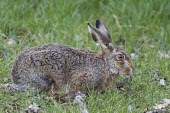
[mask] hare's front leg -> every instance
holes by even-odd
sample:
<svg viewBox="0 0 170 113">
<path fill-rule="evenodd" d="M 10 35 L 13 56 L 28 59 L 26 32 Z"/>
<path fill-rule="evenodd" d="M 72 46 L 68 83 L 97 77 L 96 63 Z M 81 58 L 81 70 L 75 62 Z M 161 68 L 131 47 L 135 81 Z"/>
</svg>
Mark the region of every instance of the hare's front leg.
<svg viewBox="0 0 170 113">
<path fill-rule="evenodd" d="M 60 90 L 64 90 L 64 86 L 66 85 L 65 81 L 66 82 L 63 76 L 61 75 L 54 75 L 56 76 L 52 76 L 52 77 L 54 81 L 51 85 L 48 91 L 48 94 L 52 96 L 57 95 L 59 95 Z"/>
<path fill-rule="evenodd" d="M 62 95 L 59 95 L 58 91 L 55 90 L 56 88 L 55 84 L 52 85 L 51 92 L 53 92 L 53 95 L 55 99 L 61 101 L 62 103 L 66 102 L 70 100 L 72 102 L 76 96 L 76 95 L 80 90 L 80 92 L 85 94 L 90 93 L 94 90 L 95 91 L 101 90 L 103 81 L 102 76 L 98 73 L 99 74 L 95 73 L 82 72 L 80 73 L 73 74 L 71 78 L 68 82 L 69 85 L 70 83 L 70 88 L 69 92 Z"/>
<path fill-rule="evenodd" d="M 78 91 L 73 89 L 74 90 L 68 90 L 70 91 L 66 93 L 66 92 L 63 94 L 61 94 L 60 90 L 62 90 L 61 87 L 62 89 L 63 87 L 63 91 L 66 86 L 66 83 L 65 85 L 63 84 L 64 85 L 59 88 L 58 85 L 57 86 L 55 81 L 51 86 L 51 87 L 48 92 L 49 96 L 51 96 L 58 101 L 61 101 L 59 102 L 64 103 L 68 101 L 73 102 L 74 98 L 75 98 Z"/>
</svg>

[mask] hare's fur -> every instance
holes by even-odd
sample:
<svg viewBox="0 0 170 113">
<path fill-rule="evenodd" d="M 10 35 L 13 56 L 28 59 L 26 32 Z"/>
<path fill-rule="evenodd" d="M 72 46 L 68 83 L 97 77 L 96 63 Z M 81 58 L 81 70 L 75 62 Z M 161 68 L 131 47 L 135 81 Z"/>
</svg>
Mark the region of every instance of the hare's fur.
<svg viewBox="0 0 170 113">
<path fill-rule="evenodd" d="M 52 44 L 35 47 L 27 50 L 19 54 L 14 62 L 11 74 L 12 76 L 12 80 L 14 84 L 24 85 L 33 87 L 39 90 L 51 90 L 52 85 L 55 90 L 57 90 L 68 83 L 70 86 L 70 90 L 79 90 L 86 93 L 93 89 L 96 91 L 101 91 L 109 87 L 116 75 L 120 74 L 124 74 L 131 75 L 132 73 L 133 65 L 127 53 L 120 48 L 112 45 L 109 32 L 105 25 L 97 19 L 96 24 L 97 29 L 89 24 L 88 23 L 90 32 L 92 34 L 94 41 L 100 45 L 102 51 L 98 53 L 89 50 L 79 49 L 73 48 L 65 45 L 57 44 Z M 126 58 L 122 59 L 117 58 L 121 53 Z"/>
</svg>

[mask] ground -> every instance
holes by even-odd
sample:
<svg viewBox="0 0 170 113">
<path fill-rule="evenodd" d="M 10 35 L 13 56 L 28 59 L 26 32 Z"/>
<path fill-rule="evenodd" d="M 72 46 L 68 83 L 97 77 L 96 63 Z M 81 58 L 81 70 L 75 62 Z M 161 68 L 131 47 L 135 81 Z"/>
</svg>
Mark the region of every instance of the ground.
<svg viewBox="0 0 170 113">
<path fill-rule="evenodd" d="M 50 43 L 60 43 L 72 46 L 73 47 L 90 49 L 95 51 L 99 51 L 99 47 L 94 43 L 88 31 L 87 22 L 94 24 L 96 19 L 102 20 L 109 28 L 113 44 L 120 46 L 126 50 L 133 59 L 133 62 L 135 66 L 134 76 L 132 82 L 125 82 L 121 76 L 116 79 L 113 83 L 113 87 L 104 93 L 96 95 L 92 94 L 83 100 L 86 104 L 87 108 L 90 113 L 110 113 L 143 112 L 148 106 L 150 110 L 157 103 L 162 103 L 164 98 L 170 98 L 170 85 L 168 81 L 170 81 L 170 0 L 100 0 L 102 1 L 94 0 L 89 1 L 87 0 L 18 0 L 13 1 L 9 0 L 1 0 L 0 3 L 0 84 L 11 83 L 10 74 L 11 67 L 17 54 L 27 48 Z M 61 105 L 54 100 L 48 100 L 44 98 L 45 94 L 41 93 L 40 94 L 31 91 L 23 92 L 0 88 L 0 112 L 8 113 L 15 112 L 22 112 L 33 102 L 44 107 L 40 111 L 44 113 L 56 112 L 57 113 L 71 112 L 78 113 L 79 109 L 71 105 L 66 108 L 68 109 L 63 109 Z M 124 82 L 124 90 L 123 92 L 114 87 L 115 82 Z M 168 105 L 165 109 L 170 111 L 170 107 Z"/>
</svg>

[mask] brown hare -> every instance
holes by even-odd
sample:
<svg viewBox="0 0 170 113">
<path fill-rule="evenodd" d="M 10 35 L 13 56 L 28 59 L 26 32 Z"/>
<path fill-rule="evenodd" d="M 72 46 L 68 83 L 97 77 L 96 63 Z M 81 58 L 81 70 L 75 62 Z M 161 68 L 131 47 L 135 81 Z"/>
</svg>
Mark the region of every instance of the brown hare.
<svg viewBox="0 0 170 113">
<path fill-rule="evenodd" d="M 80 91 L 86 93 L 92 90 L 97 91 L 102 91 L 110 87 L 114 78 L 120 74 L 128 75 L 132 76 L 133 72 L 133 65 L 131 59 L 125 51 L 119 47 L 113 45 L 111 41 L 111 37 L 109 32 L 105 24 L 99 20 L 96 20 L 96 27 L 92 26 L 89 22 L 87 25 L 90 32 L 94 41 L 101 47 L 101 51 L 99 53 L 88 50 L 82 49 L 73 48 L 65 45 L 59 44 L 50 44 L 31 48 L 19 54 L 14 62 L 11 74 L 13 84 L 20 86 L 30 86 L 41 91 L 51 91 L 52 89 L 56 91 L 64 86 L 69 85 L 69 91 Z"/>
</svg>

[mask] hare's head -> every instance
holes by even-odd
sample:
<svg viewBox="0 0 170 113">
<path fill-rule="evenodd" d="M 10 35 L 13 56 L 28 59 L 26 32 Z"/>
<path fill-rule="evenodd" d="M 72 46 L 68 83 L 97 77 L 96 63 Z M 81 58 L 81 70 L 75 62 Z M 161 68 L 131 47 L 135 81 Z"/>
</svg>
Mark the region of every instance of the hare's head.
<svg viewBox="0 0 170 113">
<path fill-rule="evenodd" d="M 126 52 L 122 49 L 119 47 L 113 45 L 111 41 L 111 37 L 109 32 L 105 24 L 99 20 L 96 20 L 96 27 L 92 26 L 89 22 L 88 25 L 88 27 L 90 32 L 92 36 L 94 41 L 99 45 L 100 45 L 104 60 L 105 60 L 108 65 L 110 70 L 113 74 L 117 74 L 130 75 L 131 79 L 133 74 L 133 69 L 134 67 L 130 58 Z"/>
</svg>

